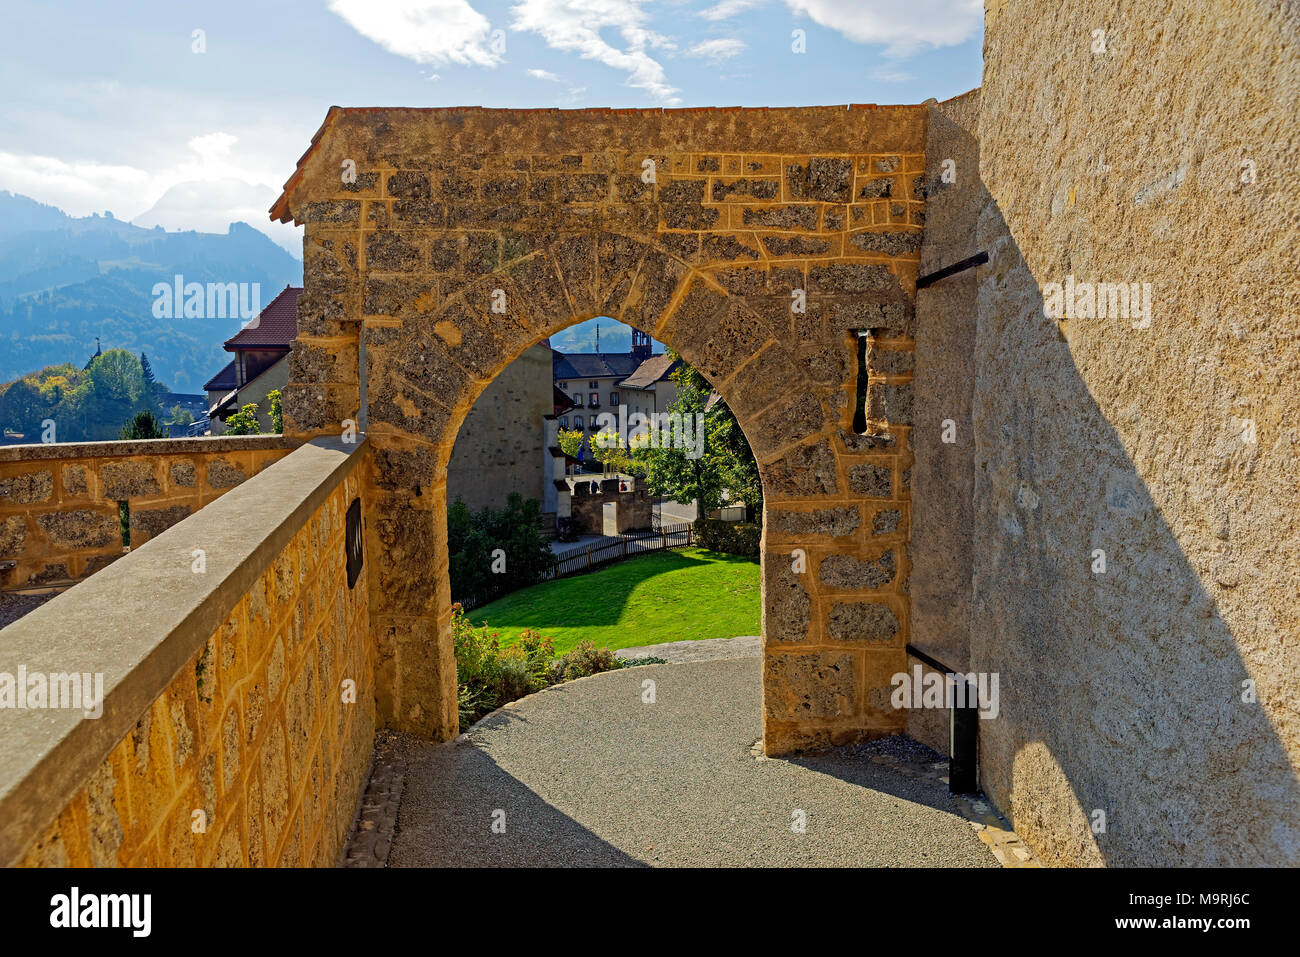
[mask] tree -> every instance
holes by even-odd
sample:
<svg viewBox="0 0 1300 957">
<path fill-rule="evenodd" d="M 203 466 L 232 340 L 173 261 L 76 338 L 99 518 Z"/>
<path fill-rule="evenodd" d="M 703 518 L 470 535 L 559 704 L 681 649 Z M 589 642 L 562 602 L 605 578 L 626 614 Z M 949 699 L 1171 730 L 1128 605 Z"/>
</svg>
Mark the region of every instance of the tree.
<svg viewBox="0 0 1300 957">
<path fill-rule="evenodd" d="M 151 394 L 157 391 L 157 382 L 146 354 L 143 351 L 140 356 L 142 375 L 146 388 Z"/>
<path fill-rule="evenodd" d="M 282 396 L 280 390 L 272 390 L 267 394 L 270 401 L 270 412 L 272 424 L 272 432 L 276 434 L 283 434 L 283 413 Z"/>
<path fill-rule="evenodd" d="M 577 459 L 582 449 L 584 440 L 584 434 L 582 430 L 573 430 L 559 429 L 557 433 L 557 443 L 563 453 L 570 458 Z"/>
<path fill-rule="evenodd" d="M 606 471 L 622 473 L 643 473 L 645 469 L 619 433 L 612 429 L 607 429 L 593 435 L 591 445 L 592 458 L 602 463 Z"/>
<path fill-rule="evenodd" d="M 9 430 L 22 433 L 29 436 L 37 430 L 46 406 L 38 387 L 26 379 L 19 379 L 8 386 L 0 396 L 0 431 Z"/>
<path fill-rule="evenodd" d="M 260 428 L 257 417 L 257 404 L 249 403 L 241 407 L 240 411 L 229 416 L 226 422 L 226 434 L 235 435 L 249 435 L 260 434 Z"/>
<path fill-rule="evenodd" d="M 161 413 L 156 396 L 146 386 L 141 362 L 134 354 L 121 349 L 110 349 L 95 357 L 87 368 L 88 394 L 84 400 L 83 430 L 91 440 L 110 439 L 117 434 L 121 423 L 131 418 L 138 411 L 146 410 L 156 414 Z"/>
<path fill-rule="evenodd" d="M 167 434 L 160 423 L 149 410 L 144 410 L 135 414 L 131 420 L 119 430 L 119 439 L 147 439 L 166 438 Z"/>
<path fill-rule="evenodd" d="M 463 502 L 457 500 L 448 510 L 448 540 L 450 589 L 454 601 L 476 600 L 481 603 L 538 581 L 556 560 L 540 530 L 540 505 L 536 499 L 524 499 L 517 493 L 510 493 L 505 509 L 485 508 L 473 514 Z"/>
<path fill-rule="evenodd" d="M 171 423 L 179 425 L 191 425 L 194 421 L 193 414 L 187 409 L 183 409 L 178 404 L 171 409 Z"/>
<path fill-rule="evenodd" d="M 762 490 L 756 461 L 734 415 L 723 400 L 704 411 L 713 388 L 699 371 L 684 363 L 671 375 L 679 392 L 668 412 L 694 424 L 704 415 L 704 452 L 697 458 L 690 458 L 691 449 L 673 448 L 667 433 L 662 433 L 657 442 L 633 442 L 632 459 L 644 467 L 650 493 L 683 502 L 697 501 L 701 516 L 719 508 L 728 500 L 744 500 L 748 519 L 761 510 Z"/>
</svg>

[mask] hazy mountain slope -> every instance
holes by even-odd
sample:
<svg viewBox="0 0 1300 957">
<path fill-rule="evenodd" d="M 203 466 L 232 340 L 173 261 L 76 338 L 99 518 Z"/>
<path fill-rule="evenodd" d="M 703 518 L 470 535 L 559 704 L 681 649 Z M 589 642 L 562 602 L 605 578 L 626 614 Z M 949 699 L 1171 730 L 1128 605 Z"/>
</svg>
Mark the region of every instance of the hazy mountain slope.
<svg viewBox="0 0 1300 957">
<path fill-rule="evenodd" d="M 262 233 L 243 223 L 232 224 L 226 234 L 188 232 L 174 233 L 144 228 L 103 216 L 75 218 L 25 197 L 0 192 L 0 383 L 60 361 L 81 364 L 95 351 L 95 336 L 99 336 L 105 349 L 116 347 L 149 354 L 156 376 L 176 391 L 197 391 L 229 358 L 220 345 L 239 329 L 239 320 L 154 318 L 152 287 L 159 282 L 171 283 L 178 273 L 188 282 L 258 283 L 263 307 L 288 284 L 301 285 L 301 263 Z"/>
</svg>

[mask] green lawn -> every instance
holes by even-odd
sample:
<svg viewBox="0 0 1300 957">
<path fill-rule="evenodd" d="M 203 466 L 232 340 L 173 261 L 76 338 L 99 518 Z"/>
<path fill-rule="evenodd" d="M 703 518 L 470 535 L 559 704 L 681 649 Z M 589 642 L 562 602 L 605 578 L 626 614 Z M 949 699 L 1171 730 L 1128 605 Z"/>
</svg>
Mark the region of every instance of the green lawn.
<svg viewBox="0 0 1300 957">
<path fill-rule="evenodd" d="M 501 634 L 502 645 L 512 644 L 520 632 L 530 628 L 554 640 L 556 654 L 563 654 L 584 638 L 612 650 L 680 640 L 722 638 L 760 634 L 760 574 L 757 560 L 692 547 L 636 556 L 589 573 L 531 586 L 466 613 L 473 624 L 487 623 Z"/>
</svg>

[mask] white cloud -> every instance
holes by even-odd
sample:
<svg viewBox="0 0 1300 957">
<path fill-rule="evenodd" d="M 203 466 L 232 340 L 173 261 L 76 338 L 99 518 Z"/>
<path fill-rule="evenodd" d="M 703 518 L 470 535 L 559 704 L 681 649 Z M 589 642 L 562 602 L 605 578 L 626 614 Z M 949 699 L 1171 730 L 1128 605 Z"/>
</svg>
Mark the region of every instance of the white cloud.
<svg viewBox="0 0 1300 957">
<path fill-rule="evenodd" d="M 202 157 L 218 158 L 228 156 L 234 144 L 238 141 L 238 137 L 228 133 L 218 131 L 213 133 L 191 137 L 188 142 L 188 146 Z"/>
<path fill-rule="evenodd" d="M 422 64 L 442 65 L 451 64 L 493 67 L 501 63 L 501 57 L 490 45 L 490 22 L 465 0 L 330 0 L 329 8 L 357 31 L 390 52 Z"/>
<path fill-rule="evenodd" d="M 644 0 L 522 0 L 512 7 L 514 29 L 536 33 L 553 49 L 578 55 L 626 73 L 628 85 L 645 91 L 654 98 L 670 106 L 681 102 L 677 89 L 667 79 L 662 65 L 647 53 L 647 49 L 674 49 L 671 39 L 647 28 L 648 17 L 642 6 Z M 603 38 L 601 30 L 616 30 L 626 44 L 624 49 L 617 48 Z"/>
<path fill-rule="evenodd" d="M 43 155 L 0 152 L 0 187 L 56 206 L 75 217 L 111 210 L 117 217 L 145 227 L 160 225 L 169 230 L 184 229 L 225 233 L 231 222 L 245 222 L 264 233 L 298 257 L 302 256 L 299 228 L 270 222 L 267 211 L 279 192 L 277 179 L 283 179 L 283 169 L 262 169 L 242 164 L 233 149 L 239 137 L 220 131 L 188 138 L 189 153 L 168 166 L 150 170 L 132 166 L 85 161 L 68 161 Z"/>
<path fill-rule="evenodd" d="M 747 10 L 763 4 L 767 0 L 720 0 L 717 4 L 704 10 L 700 11 L 698 15 L 706 19 L 717 21 L 728 19 Z"/>
<path fill-rule="evenodd" d="M 546 82 L 562 85 L 564 89 L 558 96 L 558 101 L 565 105 L 572 105 L 579 101 L 586 93 L 586 88 L 575 85 L 556 74 L 550 71 L 535 68 L 526 70 L 527 75 Z"/>
<path fill-rule="evenodd" d="M 732 38 L 721 38 L 702 42 L 694 46 L 687 51 L 688 55 L 705 59 L 715 65 L 739 54 L 746 48 L 746 44 L 741 40 Z"/>
<path fill-rule="evenodd" d="M 887 69 L 882 67 L 874 70 L 868 75 L 870 79 L 878 82 L 887 83 L 905 83 L 918 79 L 915 75 L 902 70 L 896 71 Z"/>
<path fill-rule="evenodd" d="M 984 0 L 910 0 L 902 5 L 895 0 L 783 0 L 792 12 L 808 16 L 819 25 L 835 30 L 854 42 L 885 45 L 887 56 L 906 57 L 926 49 L 960 44 L 976 33 L 982 25 Z"/>
</svg>

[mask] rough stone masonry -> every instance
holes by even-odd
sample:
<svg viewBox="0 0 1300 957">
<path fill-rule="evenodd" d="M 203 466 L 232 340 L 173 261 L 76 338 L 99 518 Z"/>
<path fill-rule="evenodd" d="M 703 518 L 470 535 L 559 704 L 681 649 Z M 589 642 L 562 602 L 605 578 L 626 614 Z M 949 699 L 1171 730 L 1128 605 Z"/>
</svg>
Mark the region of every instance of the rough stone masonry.
<svg viewBox="0 0 1300 957">
<path fill-rule="evenodd" d="M 904 717 L 888 705 L 890 677 L 905 667 L 913 304 L 923 220 L 925 108 L 857 106 L 796 109 L 608 110 L 332 109 L 272 214 L 305 224 L 305 286 L 285 403 L 287 432 L 302 437 L 341 431 L 344 420 L 363 417 L 376 454 L 367 521 L 381 720 L 397 728 L 446 739 L 457 731 L 447 575 L 445 469 L 460 422 L 487 383 L 526 347 L 579 320 L 607 314 L 662 339 L 706 375 L 734 409 L 761 466 L 768 522 L 764 546 L 764 741 L 769 754 L 900 731 Z M 859 337 L 868 340 L 871 397 L 867 421 L 857 423 Z"/>
</svg>

